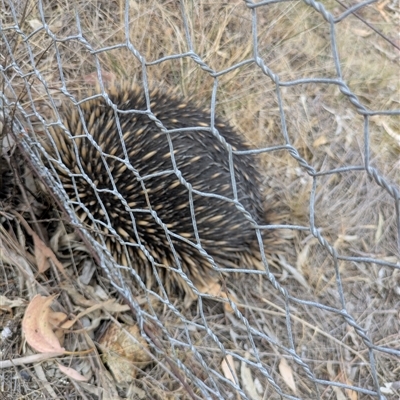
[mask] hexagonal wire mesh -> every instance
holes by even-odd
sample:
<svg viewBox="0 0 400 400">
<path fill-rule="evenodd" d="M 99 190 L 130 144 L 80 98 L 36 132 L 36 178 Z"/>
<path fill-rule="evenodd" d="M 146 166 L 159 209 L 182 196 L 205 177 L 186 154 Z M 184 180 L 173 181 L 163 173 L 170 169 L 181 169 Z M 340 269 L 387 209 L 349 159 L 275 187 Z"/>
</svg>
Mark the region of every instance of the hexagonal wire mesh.
<svg viewBox="0 0 400 400">
<path fill-rule="evenodd" d="M 347 8 L 340 2 L 281 2 L 277 1 L 217 3 L 131 1 L 121 2 L 16 2 L 3 0 L 0 30 L 2 55 L 0 66 L 3 134 L 2 152 L 3 162 L 21 154 L 42 181 L 39 191 L 51 193 L 69 226 L 78 228 L 79 236 L 104 272 L 110 287 L 125 299 L 154 357 L 153 367 L 147 367 L 134 382 L 146 394 L 135 392 L 138 398 L 166 398 L 179 389 L 170 382 L 178 382 L 185 398 L 345 398 L 384 398 L 384 393 L 396 393 L 392 383 L 400 380 L 396 359 L 400 356 L 398 331 L 400 222 L 399 178 L 398 93 L 398 47 L 383 30 L 400 14 L 394 3 L 385 2 L 386 8 L 373 8 L 370 0 Z M 144 109 L 130 111 L 147 116 L 167 138 L 171 155 L 180 135 L 192 130 L 170 127 L 155 115 L 152 87 L 161 86 L 199 102 L 208 120 L 208 147 L 218 142 L 225 150 L 232 180 L 232 196 L 227 200 L 251 222 L 261 248 L 263 268 L 237 269 L 238 279 L 222 278 L 222 293 L 229 285 L 228 295 L 221 296 L 204 287 L 200 290 L 177 264 L 174 270 L 198 296 L 189 310 L 182 307 L 182 299 L 148 289 L 131 263 L 117 263 L 107 242 L 111 233 L 125 249 L 135 242 L 152 262 L 152 272 L 156 274 L 159 261 L 145 245 L 123 237 L 111 215 L 113 205 L 102 205 L 104 218 L 92 215 L 84 196 L 71 196 L 79 187 L 67 188 L 57 173 L 64 171 L 73 183 L 84 177 L 102 204 L 104 192 L 81 165 L 66 170 L 65 159 L 48 151 L 43 141 L 55 126 L 71 137 L 61 106 L 78 110 L 74 118 L 82 118 L 85 101 L 100 95 L 114 111 L 121 145 L 126 151 L 124 115 L 110 99 L 107 81 L 137 81 L 147 101 Z M 278 195 L 277 213 L 285 214 L 284 221 L 259 226 L 238 197 L 234 160 L 245 155 L 253 158 L 261 173 L 267 203 Z M 193 196 L 216 196 L 194 189 L 173 160 L 172 172 L 187 191 L 193 223 L 196 268 L 201 268 L 200 255 L 211 263 L 211 270 L 226 271 L 201 247 L 202 231 L 197 230 Z M 251 142 L 249 149 L 235 150 L 221 133 L 215 115 L 220 113 Z M 116 183 L 111 182 L 108 191 L 122 204 L 134 226 L 141 223 Z M 91 126 L 81 132 L 96 149 L 111 181 L 110 156 L 90 135 Z M 28 211 L 14 204 L 7 208 L 4 194 L 1 205 L 3 234 L 9 230 L 12 206 L 21 213 Z M 162 240 L 173 247 L 174 231 L 154 210 L 150 214 L 167 234 Z M 277 232 L 280 249 L 270 256 L 260 237 Z M 139 174 L 129 157 L 116 159 L 141 182 L 150 178 Z M 48 279 L 38 282 L 49 292 L 62 288 L 61 281 Z M 54 251 L 52 213 L 45 220 L 41 208 L 36 217 L 46 221 Z M 89 230 L 75 212 L 78 207 L 94 222 Z M 73 257 L 76 264 L 71 273 L 80 276 L 80 243 Z M 9 288 L 10 273 L 3 255 L 4 288 Z M 96 94 L 81 89 L 95 81 L 101 82 Z M 2 170 L 2 192 L 6 192 L 9 171 Z M 20 145 L 13 154 L 5 141 L 11 138 Z M 211 299 L 222 301 L 226 308 L 218 309 Z M 127 270 L 131 280 L 139 282 L 134 288 L 123 270 Z M 171 117 L 180 118 L 171 104 Z M 100 387 L 94 374 L 90 381 Z M 385 26 L 378 16 L 384 16 Z"/>
</svg>

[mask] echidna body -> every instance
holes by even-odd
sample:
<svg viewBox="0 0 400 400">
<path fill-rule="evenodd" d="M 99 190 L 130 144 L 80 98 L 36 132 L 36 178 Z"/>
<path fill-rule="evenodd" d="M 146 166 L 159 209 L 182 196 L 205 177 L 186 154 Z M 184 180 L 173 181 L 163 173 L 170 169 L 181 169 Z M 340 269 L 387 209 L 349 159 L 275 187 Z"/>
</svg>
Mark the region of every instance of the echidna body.
<svg viewBox="0 0 400 400">
<path fill-rule="evenodd" d="M 166 135 L 150 116 L 144 94 L 139 89 L 124 86 L 108 89 L 109 99 L 118 109 L 109 106 L 102 96 L 80 103 L 80 107 L 64 107 L 64 122 L 67 132 L 58 125 L 51 130 L 53 141 L 48 141 L 45 147 L 54 158 L 53 165 L 81 221 L 92 230 L 100 241 L 99 231 L 118 264 L 133 267 L 149 287 L 157 289 L 152 263 L 138 245 L 143 245 L 154 260 L 158 273 L 167 292 L 183 292 L 187 301 L 195 297 L 192 290 L 178 272 L 180 263 L 182 270 L 199 290 L 204 290 L 210 282 L 218 280 L 219 273 L 213 269 L 210 258 L 221 268 L 246 268 L 258 247 L 255 230 L 243 211 L 233 203 L 234 194 L 227 147 L 210 130 L 210 114 L 159 89 L 150 92 L 150 112 L 168 131 L 175 130 Z M 249 155 L 233 155 L 233 162 L 238 201 L 256 222 L 264 222 L 264 210 L 260 187 L 260 177 Z M 248 150 L 242 138 L 229 126 L 217 118 L 214 125 L 233 150 Z M 85 212 L 83 206 L 90 212 Z"/>
</svg>

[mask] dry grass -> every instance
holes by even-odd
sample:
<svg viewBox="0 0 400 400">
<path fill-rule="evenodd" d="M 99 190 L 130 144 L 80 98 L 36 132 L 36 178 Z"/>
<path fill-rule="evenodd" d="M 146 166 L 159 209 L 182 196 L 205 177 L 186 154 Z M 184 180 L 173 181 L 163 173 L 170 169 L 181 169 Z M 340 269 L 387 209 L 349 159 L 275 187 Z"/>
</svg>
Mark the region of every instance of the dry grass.
<svg viewBox="0 0 400 400">
<path fill-rule="evenodd" d="M 145 318 L 153 362 L 143 369 L 137 366 L 138 375 L 129 385 L 113 381 L 96 350 L 88 355 L 69 355 L 61 360 L 90 378 L 88 383 L 78 383 L 62 376 L 52 361 L 2 369 L 0 398 L 94 398 L 169 399 L 204 398 L 207 386 L 210 398 L 280 399 L 273 381 L 284 394 L 300 398 L 349 399 L 379 398 L 359 391 L 324 383 L 330 381 L 373 392 L 378 390 L 372 374 L 376 373 L 379 386 L 400 381 L 398 359 L 394 353 L 371 350 L 371 344 L 400 351 L 399 323 L 400 291 L 398 220 L 394 197 L 363 169 L 347 170 L 353 166 L 364 167 L 368 150 L 370 167 L 376 168 L 381 177 L 399 190 L 400 115 L 374 115 L 369 118 L 368 133 L 364 134 L 364 118 L 335 84 L 311 83 L 278 87 L 254 61 L 219 75 L 215 110 L 244 134 L 255 150 L 288 145 L 292 147 L 265 152 L 258 156 L 267 202 L 279 198 L 278 212 L 284 216 L 284 224 L 309 228 L 278 230 L 287 238 L 281 247 L 266 252 L 280 290 L 266 276 L 247 275 L 225 282 L 237 295 L 239 309 L 245 318 L 239 318 L 214 301 L 203 301 L 203 305 L 182 312 L 179 299 L 169 299 L 177 309 L 146 300 L 144 292 L 138 295 L 141 311 L 135 310 L 136 319 Z M 23 121 L 30 133 L 40 130 L 39 112 L 49 121 L 68 92 L 76 96 L 102 73 L 105 80 L 125 79 L 173 90 L 209 108 L 214 104 L 212 71 L 220 72 L 254 57 L 255 46 L 252 35 L 252 14 L 243 1 L 223 3 L 183 1 L 184 21 L 178 1 L 131 1 L 126 30 L 124 1 L 44 1 L 43 12 L 48 28 L 59 40 L 56 44 L 44 29 L 32 34 L 41 24 L 41 13 L 34 1 L 3 2 L 2 33 L 12 53 L 2 43 L 0 64 L 11 66 L 0 74 L 0 83 L 8 100 L 19 98 L 24 109 L 37 111 Z M 330 26 L 317 11 L 303 3 L 284 2 L 256 8 L 257 56 L 283 82 L 307 78 L 338 79 L 330 39 Z M 56 306 L 75 316 L 94 302 L 120 297 L 100 272 L 95 274 L 90 285 L 81 285 L 77 278 L 83 274 L 78 258 L 86 250 L 76 245 L 66 266 L 71 282 L 64 282 L 56 268 L 38 275 L 31 239 L 13 216 L 13 207 L 0 202 L 0 275 L 0 295 L 29 301 L 34 293 L 62 293 Z M 399 50 L 352 14 L 335 25 L 335 36 L 343 79 L 365 108 L 376 111 L 400 109 Z M 93 347 L 106 320 L 134 324 L 131 312 L 109 312 L 103 308 L 84 317 L 82 328 L 104 321 L 88 334 L 68 333 L 65 346 L 76 351 Z M 396 2 L 384 1 L 359 10 L 358 14 L 396 44 L 400 11 Z M 24 308 L 4 309 L 0 306 L 0 328 L 11 327 L 12 336 L 0 339 L 0 358 L 14 360 L 28 353 L 21 338 L 20 323 Z M 231 367 L 243 392 L 236 391 L 227 382 L 229 375 L 220 365 L 232 355 Z M 54 221 L 40 221 L 41 233 L 54 242 Z M 337 17 L 345 10 L 336 1 L 328 0 L 323 6 Z M 34 229 L 32 209 L 24 201 L 18 207 Z M 307 168 L 323 173 L 315 179 L 315 189 Z M 14 29 L 13 12 L 26 39 Z M 317 228 L 323 239 L 319 240 L 309 227 Z M 289 386 L 292 375 L 297 391 Z M 192 56 L 178 56 L 193 50 Z M 2 171 L 2 183 L 9 177 Z M 348 318 L 338 312 L 345 308 Z M 328 172 L 343 167 L 344 172 Z"/>
</svg>

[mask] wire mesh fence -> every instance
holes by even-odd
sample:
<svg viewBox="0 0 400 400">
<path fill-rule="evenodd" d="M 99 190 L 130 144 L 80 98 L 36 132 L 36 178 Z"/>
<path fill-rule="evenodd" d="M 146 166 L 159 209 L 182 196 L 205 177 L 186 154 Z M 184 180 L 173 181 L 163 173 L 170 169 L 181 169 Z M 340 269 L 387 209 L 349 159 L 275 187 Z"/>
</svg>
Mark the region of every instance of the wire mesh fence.
<svg viewBox="0 0 400 400">
<path fill-rule="evenodd" d="M 231 3 L 130 1 L 123 2 L 35 1 L 3 1 L 0 30 L 1 162 L 0 176 L 1 268 L 0 305 L 2 388 L 4 399 L 22 395 L 32 398 L 192 398 L 223 399 L 394 398 L 399 395 L 400 211 L 399 188 L 399 39 L 393 29 L 400 14 L 397 2 L 343 4 L 339 2 L 236 1 Z M 64 373 L 51 358 L 28 360 L 29 350 L 22 346 L 21 321 L 27 305 L 36 294 L 60 296 L 53 307 L 78 325 L 63 331 L 64 348 L 75 353 L 58 355 L 57 361 L 86 377 L 83 383 Z M 258 189 L 267 210 L 267 221 L 257 219 Z M 119 332 L 129 332 L 127 342 L 111 348 Z M 122 350 L 135 344 L 141 348 L 128 357 Z M 247 233 L 257 248 L 248 245 Z"/>
</svg>

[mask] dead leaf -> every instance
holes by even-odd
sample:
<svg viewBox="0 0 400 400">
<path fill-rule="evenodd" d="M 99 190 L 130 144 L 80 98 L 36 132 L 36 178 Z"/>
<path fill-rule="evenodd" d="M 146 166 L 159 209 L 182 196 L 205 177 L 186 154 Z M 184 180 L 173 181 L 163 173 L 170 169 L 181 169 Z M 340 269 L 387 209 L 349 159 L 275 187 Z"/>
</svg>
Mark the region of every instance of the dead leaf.
<svg viewBox="0 0 400 400">
<path fill-rule="evenodd" d="M 395 394 L 395 390 L 396 391 L 400 389 L 400 381 L 395 381 L 397 382 L 390 382 L 384 383 L 384 387 L 380 387 L 381 392 L 385 394 Z"/>
<path fill-rule="evenodd" d="M 208 294 L 226 299 L 229 299 L 237 305 L 239 304 L 239 301 L 235 293 L 231 290 L 230 289 L 228 294 L 223 290 L 220 284 L 216 282 L 210 284 L 204 292 Z M 232 314 L 234 311 L 232 307 L 229 303 L 225 302 L 223 304 L 224 311 L 228 313 Z M 242 307 L 237 307 L 241 310 L 242 310 Z"/>
<path fill-rule="evenodd" d="M 69 279 L 62 264 L 58 260 L 53 252 L 39 237 L 30 227 L 24 218 L 16 212 L 14 214 L 16 215 L 30 236 L 32 236 L 34 243 L 35 252 L 35 256 L 39 273 L 45 272 L 49 267 L 48 259 L 50 259 L 66 279 Z"/>
<path fill-rule="evenodd" d="M 68 320 L 68 318 L 66 314 L 62 312 L 56 312 L 52 311 L 49 315 L 49 321 L 54 329 L 61 328 L 59 329 L 67 330 L 71 328 L 74 324 L 76 322 L 75 318 L 74 320 Z"/>
<path fill-rule="evenodd" d="M 333 366 L 332 362 L 328 362 L 327 365 L 327 369 L 329 376 L 332 381 L 337 381 L 338 375 L 334 369 Z M 343 393 L 339 387 L 332 385 L 332 388 L 335 393 L 336 397 L 337 400 L 347 400 L 345 395 Z"/>
<path fill-rule="evenodd" d="M 326 136 L 324 135 L 322 135 L 313 142 L 313 147 L 316 148 L 317 148 L 328 143 L 328 140 Z"/>
<path fill-rule="evenodd" d="M 45 254 L 45 244 L 37 237 L 36 239 L 34 236 L 34 253 L 38 270 L 39 273 L 44 273 L 50 266 L 48 259 Z"/>
<path fill-rule="evenodd" d="M 241 381 L 243 389 L 247 392 L 250 398 L 254 400 L 260 400 L 263 398 L 258 394 L 255 383 L 252 376 L 251 370 L 246 362 L 242 361 L 240 370 L 241 376 Z M 250 354 L 246 353 L 246 358 L 248 358 Z"/>
<path fill-rule="evenodd" d="M 353 28 L 353 32 L 357 35 L 361 37 L 367 37 L 374 33 L 371 31 L 373 30 L 359 29 Z"/>
<path fill-rule="evenodd" d="M 28 22 L 32 29 L 33 28 L 35 30 L 42 28 L 43 26 L 42 22 L 35 18 L 33 19 L 32 19 Z"/>
<path fill-rule="evenodd" d="M 65 332 L 65 330 L 69 330 L 75 323 L 76 319 L 72 320 L 68 320 L 68 318 L 66 314 L 61 312 L 57 312 L 51 311 L 48 316 L 48 319 L 51 326 L 61 346 L 64 344 Z"/>
<path fill-rule="evenodd" d="M 350 389 L 345 389 L 345 391 L 347 395 L 350 400 L 358 400 L 358 392 L 355 391 Z"/>
<path fill-rule="evenodd" d="M 221 364 L 221 368 L 223 373 L 225 377 L 233 383 L 236 384 L 238 381 L 234 365 L 234 361 L 232 356 L 228 354 L 223 360 Z"/>
<path fill-rule="evenodd" d="M 358 392 L 354 391 L 356 390 L 349 389 L 345 389 L 345 392 L 349 400 L 358 400 Z M 349 378 L 347 374 L 344 374 L 344 383 L 350 386 L 354 384 L 354 382 L 350 379 Z"/>
<path fill-rule="evenodd" d="M 283 379 L 286 384 L 293 392 L 295 395 L 297 392 L 297 390 L 293 375 L 293 371 L 292 369 L 285 358 L 281 358 L 279 365 L 279 371 Z"/>
<path fill-rule="evenodd" d="M 136 377 L 138 368 L 142 368 L 149 364 L 152 359 L 148 351 L 148 343 L 141 337 L 139 329 L 136 325 L 130 326 L 125 324 L 117 325 L 112 323 L 106 332 L 99 342 L 100 347 L 103 353 L 103 361 L 107 364 L 115 379 L 119 383 L 131 383 Z"/>
<path fill-rule="evenodd" d="M 25 312 L 22 323 L 22 327 L 26 340 L 31 347 L 37 351 L 43 353 L 64 353 L 65 349 L 61 347 L 58 339 L 49 320 L 49 315 L 52 311 L 50 305 L 56 296 L 44 297 L 40 295 L 36 295 L 29 304 Z"/>
<path fill-rule="evenodd" d="M 68 277 L 65 272 L 63 265 L 59 262 L 57 258 L 53 252 L 39 237 L 36 233 L 32 231 L 32 236 L 34 241 L 35 251 L 35 255 L 38 265 L 38 272 L 41 273 L 45 272 L 50 266 L 48 259 L 52 260 L 58 269 L 63 275 L 64 277 L 68 279 Z"/>
<path fill-rule="evenodd" d="M 332 386 L 333 391 L 335 392 L 336 398 L 338 400 L 347 400 L 346 396 L 343 393 L 340 389 L 340 388 L 336 386 Z"/>
<path fill-rule="evenodd" d="M 24 306 L 26 303 L 24 299 L 18 298 L 11 300 L 9 299 L 5 296 L 0 295 L 0 309 L 4 307 L 8 308 L 12 308 Z"/>
<path fill-rule="evenodd" d="M 83 381 L 88 381 L 88 378 L 87 378 L 72 368 L 68 367 L 65 367 L 64 365 L 57 363 L 58 366 L 61 372 L 62 372 L 67 376 L 72 379 L 76 381 L 85 382 Z"/>
</svg>

